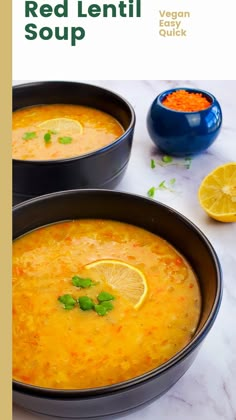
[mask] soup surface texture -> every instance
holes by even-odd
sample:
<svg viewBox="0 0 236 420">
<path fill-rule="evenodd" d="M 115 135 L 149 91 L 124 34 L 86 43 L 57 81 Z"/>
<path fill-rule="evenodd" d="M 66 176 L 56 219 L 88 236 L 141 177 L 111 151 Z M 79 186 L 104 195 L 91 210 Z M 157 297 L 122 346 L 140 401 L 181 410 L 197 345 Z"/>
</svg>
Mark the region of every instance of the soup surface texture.
<svg viewBox="0 0 236 420">
<path fill-rule="evenodd" d="M 141 228 L 116 221 L 84 219 L 85 220 L 67 221 L 40 228 L 25 235 L 13 242 L 13 376 L 16 380 L 43 387 L 66 389 L 85 389 L 119 383 L 149 371 L 164 363 L 189 343 L 198 323 L 201 305 L 200 291 L 195 274 L 187 262 L 171 245 L 161 238 Z"/>
<path fill-rule="evenodd" d="M 42 105 L 25 108 L 13 112 L 13 129 L 12 150 L 13 158 L 23 160 L 49 160 L 69 158 L 86 154 L 101 148 L 113 142 L 123 134 L 124 130 L 117 120 L 110 115 L 99 110 L 79 105 L 56 104 L 54 105 Z"/>
</svg>

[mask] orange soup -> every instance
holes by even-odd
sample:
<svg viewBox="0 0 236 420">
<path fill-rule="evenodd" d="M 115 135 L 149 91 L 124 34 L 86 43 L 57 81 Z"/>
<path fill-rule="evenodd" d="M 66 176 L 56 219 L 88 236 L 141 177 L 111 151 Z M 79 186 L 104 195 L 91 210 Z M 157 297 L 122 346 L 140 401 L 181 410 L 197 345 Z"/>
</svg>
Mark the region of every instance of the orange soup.
<svg viewBox="0 0 236 420">
<path fill-rule="evenodd" d="M 135 377 L 153 369 L 167 361 L 189 343 L 197 327 L 201 308 L 201 299 L 197 278 L 191 267 L 182 255 L 163 239 L 147 231 L 132 225 L 114 221 L 86 219 L 82 220 L 62 222 L 35 230 L 14 241 L 13 246 L 13 378 L 19 381 L 43 387 L 62 389 L 83 389 L 115 384 Z"/>
<path fill-rule="evenodd" d="M 99 110 L 79 105 L 56 104 L 54 105 L 46 105 L 34 106 L 18 110 L 13 113 L 13 126 L 12 153 L 14 159 L 27 160 L 51 160 L 68 158 L 85 154 L 104 147 L 111 143 L 121 136 L 124 132 L 123 128 L 117 120 L 110 115 Z"/>
</svg>

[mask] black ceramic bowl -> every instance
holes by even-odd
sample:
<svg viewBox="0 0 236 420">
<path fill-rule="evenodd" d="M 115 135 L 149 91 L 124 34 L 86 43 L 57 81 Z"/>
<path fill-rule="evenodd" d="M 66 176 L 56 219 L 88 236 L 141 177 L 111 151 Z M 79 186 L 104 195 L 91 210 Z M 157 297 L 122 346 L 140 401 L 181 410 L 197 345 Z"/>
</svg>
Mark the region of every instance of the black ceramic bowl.
<svg viewBox="0 0 236 420">
<path fill-rule="evenodd" d="M 115 141 L 105 147 L 85 155 L 65 159 L 46 161 L 39 161 L 21 160 L 13 159 L 13 194 L 14 204 L 40 195 L 62 190 L 82 188 L 113 188 L 119 183 L 124 174 L 127 167 L 130 156 L 135 122 L 135 115 L 132 106 L 124 99 L 112 92 L 99 87 L 83 83 L 69 82 L 36 82 L 13 87 L 13 111 L 34 105 L 63 103 L 68 104 L 78 104 L 92 107 L 103 111 L 111 115 L 117 119 L 125 130 L 124 134 Z"/>
<path fill-rule="evenodd" d="M 129 223 L 142 227 L 166 239 L 178 249 L 188 260 L 198 276 L 202 297 L 202 310 L 199 324 L 196 332 L 189 344 L 166 363 L 147 373 L 128 381 L 110 386 L 83 390 L 64 390 L 48 389 L 27 385 L 14 380 L 13 386 L 15 403 L 34 412 L 66 420 L 73 419 L 101 419 L 124 413 L 141 405 L 149 402 L 165 393 L 185 372 L 189 368 L 197 354 L 201 344 L 206 337 L 214 322 L 220 306 L 222 290 L 222 285 L 220 265 L 216 253 L 203 233 L 193 224 L 179 213 L 166 206 L 142 197 L 125 193 L 103 190 L 82 190 L 76 191 L 60 192 L 36 198 L 17 205 L 13 210 L 13 225 L 14 239 L 37 227 L 64 220 L 80 218 L 98 218 L 111 219 Z"/>
</svg>

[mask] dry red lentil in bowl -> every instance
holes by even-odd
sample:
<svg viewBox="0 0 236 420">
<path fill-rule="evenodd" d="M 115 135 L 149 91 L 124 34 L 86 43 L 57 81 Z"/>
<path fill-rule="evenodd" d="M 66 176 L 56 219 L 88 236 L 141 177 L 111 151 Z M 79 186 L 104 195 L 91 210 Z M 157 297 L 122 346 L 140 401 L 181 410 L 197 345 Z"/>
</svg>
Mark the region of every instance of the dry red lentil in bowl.
<svg viewBox="0 0 236 420">
<path fill-rule="evenodd" d="M 203 152 L 214 142 L 218 135 L 222 125 L 222 113 L 220 105 L 218 101 L 213 94 L 203 90 L 185 87 L 179 87 L 170 89 L 160 93 L 154 100 L 149 109 L 147 116 L 147 127 L 150 137 L 157 147 L 165 154 L 172 156 L 189 156 Z"/>
<path fill-rule="evenodd" d="M 169 94 L 163 99 L 162 104 L 168 108 L 179 111 L 192 112 L 200 111 L 209 107 L 212 102 L 205 96 L 200 92 L 189 92 L 183 89 L 181 90 L 177 90 Z"/>
</svg>

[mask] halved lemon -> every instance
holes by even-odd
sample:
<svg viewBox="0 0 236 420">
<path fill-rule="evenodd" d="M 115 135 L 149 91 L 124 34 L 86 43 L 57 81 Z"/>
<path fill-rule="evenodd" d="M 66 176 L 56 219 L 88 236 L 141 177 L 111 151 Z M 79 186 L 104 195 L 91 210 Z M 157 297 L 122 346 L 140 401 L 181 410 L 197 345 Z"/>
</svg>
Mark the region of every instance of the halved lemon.
<svg viewBox="0 0 236 420">
<path fill-rule="evenodd" d="M 147 294 L 148 289 L 146 279 L 144 275 L 140 270 L 133 266 L 127 263 L 121 261 L 109 259 L 105 260 L 99 260 L 92 263 L 86 265 L 86 269 L 93 271 L 97 278 L 106 283 L 112 288 L 117 291 L 121 294 L 132 304 L 135 309 L 139 308 L 144 301 Z"/>
<path fill-rule="evenodd" d="M 55 119 L 50 119 L 42 122 L 38 124 L 38 127 L 42 129 L 48 130 L 55 131 L 56 134 L 67 134 L 73 132 L 75 132 L 79 134 L 82 134 L 83 130 L 83 128 L 80 122 L 76 120 L 68 118 L 53 118 Z"/>
<path fill-rule="evenodd" d="M 208 215 L 216 220 L 223 222 L 236 222 L 236 162 L 232 162 L 220 166 L 216 168 L 204 178 L 200 186 L 198 193 L 199 201 L 202 208 L 206 211 Z"/>
</svg>

